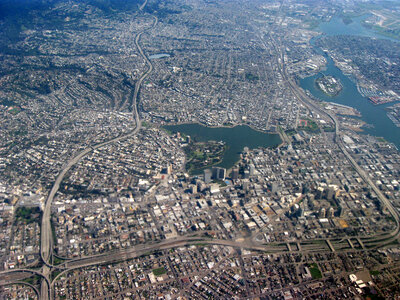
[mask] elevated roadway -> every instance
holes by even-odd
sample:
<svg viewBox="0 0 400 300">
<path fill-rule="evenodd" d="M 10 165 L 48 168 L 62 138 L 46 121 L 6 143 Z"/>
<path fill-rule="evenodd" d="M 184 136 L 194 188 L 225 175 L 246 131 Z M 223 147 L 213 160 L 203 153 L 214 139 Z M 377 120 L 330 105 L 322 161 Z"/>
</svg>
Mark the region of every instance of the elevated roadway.
<svg viewBox="0 0 400 300">
<path fill-rule="evenodd" d="M 340 124 L 333 112 L 326 111 L 306 95 L 304 91 L 297 85 L 293 79 L 288 76 L 285 66 L 284 57 L 281 52 L 282 47 L 279 47 L 271 36 L 271 40 L 273 41 L 275 49 L 280 59 L 278 61 L 279 69 L 283 79 L 287 82 L 290 88 L 297 99 L 313 112 L 317 112 L 319 115 L 327 117 L 332 121 L 335 127 L 335 134 L 334 141 L 356 171 L 364 181 L 375 193 L 380 201 L 389 211 L 395 222 L 395 229 L 386 235 L 387 239 L 384 243 L 389 243 L 398 238 L 400 234 L 400 221 L 399 212 L 394 208 L 392 204 L 376 186 L 368 175 L 358 164 L 347 150 L 342 139 L 340 129 Z M 372 239 L 378 240 L 382 240 L 382 236 L 380 236 Z"/>
<path fill-rule="evenodd" d="M 42 269 L 42 274 L 44 278 L 42 282 L 40 294 L 40 299 L 47 299 L 51 297 L 51 292 L 48 279 L 52 268 L 57 267 L 52 264 L 51 260 L 53 248 L 53 239 L 51 225 L 51 207 L 55 196 L 59 189 L 60 185 L 68 171 L 84 157 L 88 154 L 97 149 L 130 137 L 136 134 L 141 128 L 141 124 L 137 108 L 139 91 L 143 80 L 153 71 L 153 65 L 142 49 L 139 43 L 140 38 L 144 31 L 142 31 L 136 35 L 135 40 L 136 47 L 148 66 L 148 68 L 141 76 L 135 85 L 132 107 L 132 115 L 134 122 L 134 130 L 127 134 L 117 137 L 105 142 L 90 146 L 83 150 L 77 155 L 68 161 L 67 165 L 63 168 L 57 177 L 47 198 L 42 218 L 41 227 L 41 243 L 40 254 L 42 259 L 45 264 Z M 140 10 L 143 10 L 148 1 L 146 0 L 140 8 Z M 156 17 L 151 28 L 155 27 L 158 21 Z"/>
<path fill-rule="evenodd" d="M 130 137 L 136 134 L 141 128 L 141 124 L 138 112 L 138 96 L 140 88 L 143 82 L 153 70 L 153 65 L 142 49 L 139 42 L 144 30 L 136 35 L 135 42 L 137 48 L 140 54 L 145 61 L 148 69 L 144 72 L 136 83 L 132 101 L 132 116 L 134 123 L 134 130 L 124 135 L 112 139 L 108 141 L 91 146 L 81 151 L 66 164 L 57 177 L 47 198 L 43 214 L 41 226 L 41 245 L 40 254 L 42 259 L 45 264 L 40 272 L 29 270 L 19 269 L 14 272 L 29 272 L 37 274 L 43 278 L 40 291 L 40 298 L 46 300 L 52 298 L 52 293 L 54 282 L 62 274 L 73 269 L 124 260 L 142 255 L 150 251 L 172 248 L 197 242 L 244 248 L 255 250 L 277 252 L 286 251 L 275 245 L 251 245 L 234 241 L 224 240 L 211 240 L 203 238 L 189 237 L 184 237 L 151 245 L 143 245 L 111 253 L 78 259 L 73 259 L 59 266 L 52 265 L 53 238 L 50 220 L 51 216 L 51 207 L 54 198 L 59 189 L 61 183 L 69 170 L 88 154 L 94 150 Z M 396 229 L 384 235 L 370 239 L 367 242 L 389 243 L 399 237 L 399 214 L 387 198 L 381 192 L 348 152 L 341 138 L 340 125 L 334 114 L 323 110 L 320 106 L 307 96 L 287 74 L 284 63 L 284 58 L 280 49 L 274 41 L 274 46 L 280 58 L 279 66 L 282 77 L 286 82 L 298 100 L 311 110 L 331 120 L 335 127 L 335 142 L 357 172 L 376 194 L 380 202 L 387 207 L 396 224 Z M 49 280 L 51 272 L 54 268 L 58 268 L 64 271 L 51 282 Z M 325 240 L 331 251 L 335 250 L 335 245 L 332 241 Z M 306 251 L 306 244 L 299 242 L 298 251 Z M 139 10 L 143 10 L 148 0 L 146 0 Z M 157 24 L 158 20 L 155 18 L 152 28 Z"/>
</svg>

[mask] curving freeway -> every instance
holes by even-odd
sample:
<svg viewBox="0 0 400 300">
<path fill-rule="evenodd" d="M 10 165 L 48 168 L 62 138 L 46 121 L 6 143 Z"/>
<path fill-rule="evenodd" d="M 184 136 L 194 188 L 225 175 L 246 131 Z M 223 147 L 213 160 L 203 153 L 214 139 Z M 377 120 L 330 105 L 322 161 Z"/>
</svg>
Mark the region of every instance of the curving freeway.
<svg viewBox="0 0 400 300">
<path fill-rule="evenodd" d="M 386 237 L 378 236 L 370 240 L 381 241 L 386 238 L 387 239 L 383 244 L 389 243 L 396 239 L 400 236 L 400 221 L 399 212 L 394 208 L 392 204 L 376 186 L 368 175 L 358 164 L 347 150 L 341 138 L 340 126 L 339 122 L 334 114 L 323 109 L 306 95 L 305 93 L 287 74 L 284 63 L 284 56 L 282 55 L 281 48 L 277 46 L 273 38 L 271 37 L 274 47 L 280 58 L 280 63 L 278 60 L 278 65 L 283 79 L 288 83 L 293 93 L 299 101 L 312 111 L 316 112 L 322 116 L 328 117 L 334 123 L 335 129 L 335 134 L 334 141 L 356 171 L 364 181 L 376 194 L 379 200 L 389 211 L 395 221 L 396 225 L 394 230 L 386 234 Z"/>
<path fill-rule="evenodd" d="M 153 66 L 151 62 L 144 52 L 139 43 L 140 38 L 144 31 L 142 31 L 136 35 L 135 40 L 136 47 L 148 66 L 148 69 L 144 72 L 136 83 L 133 97 L 132 110 L 133 119 L 135 124 L 135 129 L 127 134 L 114 138 L 108 141 L 91 146 L 83 150 L 77 155 L 71 159 L 58 175 L 47 198 L 43 214 L 41 226 L 41 242 L 40 255 L 45 265 L 43 266 L 41 274 L 44 278 L 41 285 L 41 299 L 46 299 L 51 298 L 51 289 L 49 283 L 49 276 L 52 268 L 58 267 L 53 265 L 51 261 L 53 246 L 53 239 L 50 218 L 51 220 L 51 207 L 54 198 L 59 189 L 60 185 L 68 171 L 84 157 L 94 150 L 130 137 L 136 134 L 141 128 L 141 124 L 138 112 L 137 103 L 138 105 L 138 94 L 143 80 L 153 71 Z M 151 28 L 155 27 L 158 21 L 156 17 Z M 147 2 L 147 1 L 142 5 L 141 10 L 143 9 Z"/>
<path fill-rule="evenodd" d="M 134 123 L 134 130 L 126 134 L 98 144 L 88 147 L 80 152 L 68 162 L 58 175 L 47 198 L 43 214 L 41 226 L 41 245 L 40 254 L 44 264 L 41 271 L 23 270 L 14 270 L 11 272 L 30 272 L 39 275 L 43 278 L 40 291 L 40 299 L 52 299 L 52 294 L 53 286 L 58 277 L 70 270 L 87 266 L 123 260 L 139 256 L 149 251 L 172 248 L 191 243 L 199 242 L 265 251 L 281 251 L 283 250 L 275 245 L 251 245 L 241 242 L 225 240 L 210 240 L 200 237 L 183 237 L 172 240 L 168 240 L 157 244 L 147 245 L 141 245 L 111 253 L 71 260 L 55 267 L 52 263 L 53 239 L 51 224 L 50 222 L 51 216 L 51 207 L 54 198 L 59 189 L 61 183 L 70 169 L 75 165 L 84 157 L 94 150 L 130 137 L 136 134 L 141 128 L 141 124 L 138 112 L 138 97 L 141 85 L 153 70 L 153 65 L 142 49 L 139 42 L 144 30 L 135 36 L 135 44 L 140 54 L 145 61 L 147 68 L 136 83 L 132 100 L 132 115 Z M 276 51 L 279 55 L 280 59 L 279 66 L 282 77 L 287 83 L 297 99 L 312 111 L 319 113 L 320 115 L 330 119 L 335 124 L 335 142 L 363 180 L 367 183 L 376 194 L 381 203 L 385 205 L 394 219 L 396 224 L 395 230 L 380 236 L 362 238 L 365 242 L 372 243 L 386 244 L 398 238 L 400 234 L 400 221 L 399 214 L 391 203 L 375 185 L 366 173 L 357 163 L 347 150 L 341 138 L 340 125 L 335 115 L 322 109 L 321 107 L 308 97 L 304 92 L 287 74 L 284 63 L 284 58 L 280 49 L 271 36 Z M 52 270 L 56 268 L 64 271 L 51 281 L 50 279 Z M 154 16 L 154 22 L 151 28 L 153 28 L 157 25 L 158 19 Z M 146 0 L 140 8 L 141 12 L 147 3 Z M 125 103 L 121 106 L 121 110 L 125 108 Z M 325 241 L 330 244 L 329 240 Z"/>
</svg>

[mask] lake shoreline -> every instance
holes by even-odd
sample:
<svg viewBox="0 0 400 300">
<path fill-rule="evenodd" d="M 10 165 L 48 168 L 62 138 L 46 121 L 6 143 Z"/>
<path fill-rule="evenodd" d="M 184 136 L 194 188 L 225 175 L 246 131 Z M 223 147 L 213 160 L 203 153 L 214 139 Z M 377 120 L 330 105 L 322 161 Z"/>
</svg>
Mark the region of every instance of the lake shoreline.
<svg viewBox="0 0 400 300">
<path fill-rule="evenodd" d="M 185 123 L 179 124 L 170 124 L 159 127 L 170 132 L 180 132 L 191 137 L 192 139 L 200 142 L 209 141 L 222 141 L 226 144 L 227 148 L 222 157 L 222 162 L 215 164 L 206 168 L 211 168 L 215 166 L 226 168 L 228 170 L 235 166 L 240 159 L 240 155 L 246 146 L 250 149 L 263 148 L 277 148 L 282 144 L 282 140 L 279 134 L 275 132 L 273 133 L 256 130 L 247 125 L 225 126 L 205 126 L 197 122 Z"/>
</svg>

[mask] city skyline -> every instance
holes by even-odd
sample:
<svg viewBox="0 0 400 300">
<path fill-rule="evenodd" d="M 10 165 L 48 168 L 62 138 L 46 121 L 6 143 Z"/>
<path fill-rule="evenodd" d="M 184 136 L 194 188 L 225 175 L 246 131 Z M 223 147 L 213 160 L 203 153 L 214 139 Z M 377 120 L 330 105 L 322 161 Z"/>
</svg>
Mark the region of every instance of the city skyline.
<svg viewBox="0 0 400 300">
<path fill-rule="evenodd" d="M 400 154 L 398 148 L 400 144 L 400 84 L 399 5 L 394 2 L 376 1 L 238 1 L 175 0 L 115 1 L 88 0 L 14 2 L 1 1 L 0 32 L 0 205 L 1 235 L 0 293 L 4 299 L 121 299 L 378 299 L 399 297 L 400 263 Z"/>
</svg>

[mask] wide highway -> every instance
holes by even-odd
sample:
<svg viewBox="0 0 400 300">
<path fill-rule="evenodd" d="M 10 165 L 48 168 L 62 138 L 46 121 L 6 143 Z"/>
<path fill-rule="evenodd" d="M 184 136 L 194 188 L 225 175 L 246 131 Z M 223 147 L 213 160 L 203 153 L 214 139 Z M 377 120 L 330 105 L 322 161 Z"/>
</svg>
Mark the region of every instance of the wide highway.
<svg viewBox="0 0 400 300">
<path fill-rule="evenodd" d="M 78 259 L 73 259 L 59 266 L 54 266 L 52 262 L 53 240 L 51 225 L 51 208 L 53 200 L 59 189 L 61 183 L 69 170 L 83 158 L 94 150 L 130 137 L 136 134 L 141 129 L 141 124 L 138 112 L 138 96 L 140 88 L 143 82 L 153 70 L 153 65 L 142 49 L 139 42 L 144 30 L 136 35 L 135 42 L 137 48 L 140 54 L 145 61 L 148 69 L 142 74 L 136 83 L 132 101 L 132 115 L 134 123 L 134 129 L 129 133 L 95 145 L 88 147 L 80 152 L 68 162 L 58 175 L 47 198 L 43 214 L 41 226 L 41 245 L 40 254 L 44 264 L 40 272 L 36 272 L 43 278 L 40 291 L 40 299 L 52 299 L 52 288 L 56 278 L 50 283 L 50 274 L 53 268 L 57 268 L 65 270 L 59 276 L 69 270 L 86 266 L 91 266 L 100 263 L 106 263 L 136 257 L 150 251 L 161 249 L 166 249 L 197 242 L 214 244 L 258 250 L 267 251 L 285 251 L 273 245 L 250 245 L 240 242 L 224 240 L 210 240 L 199 237 L 182 237 L 172 240 L 168 240 L 157 244 L 149 245 L 139 245 L 135 247 L 111 253 Z M 394 219 L 396 224 L 396 228 L 387 234 L 374 237 L 365 238 L 365 240 L 371 243 L 375 242 L 385 244 L 399 237 L 400 231 L 399 214 L 391 203 L 375 185 L 370 178 L 358 164 L 347 150 L 341 139 L 340 130 L 340 125 L 334 114 L 323 110 L 320 106 L 307 96 L 301 88 L 288 76 L 285 67 L 284 58 L 280 49 L 271 36 L 276 52 L 279 54 L 280 60 L 279 64 L 282 77 L 287 83 L 298 100 L 311 110 L 329 119 L 334 123 L 335 129 L 335 142 L 363 180 L 367 183 L 376 194 L 381 203 L 385 205 Z M 158 21 L 155 16 L 154 22 L 151 28 L 155 27 Z M 146 0 L 140 8 L 142 11 L 147 2 Z M 326 240 L 329 246 L 330 241 Z M 125 107 L 124 103 L 121 109 Z M 20 270 L 13 270 L 17 272 Z"/>
<path fill-rule="evenodd" d="M 385 206 L 386 206 L 395 221 L 396 225 L 395 229 L 387 234 L 387 241 L 384 243 L 389 243 L 398 238 L 400 234 L 400 221 L 399 212 L 394 208 L 392 204 L 376 186 L 368 175 L 358 164 L 347 150 L 342 140 L 340 130 L 340 126 L 339 122 L 334 114 L 323 109 L 316 103 L 306 95 L 304 91 L 295 83 L 293 79 L 289 77 L 286 71 L 284 59 L 281 49 L 282 47 L 278 46 L 271 35 L 274 46 L 279 58 L 278 63 L 282 77 L 288 84 L 297 99 L 312 111 L 316 112 L 322 116 L 328 117 L 329 119 L 333 121 L 335 128 L 335 136 L 334 140 L 335 142 L 359 175 L 364 181 L 376 194 L 380 202 Z M 380 236 L 371 239 L 379 240 L 383 240 L 382 236 Z"/>
<path fill-rule="evenodd" d="M 46 299 L 50 298 L 52 293 L 48 284 L 48 279 L 52 268 L 57 267 L 52 264 L 51 259 L 53 247 L 53 239 L 50 218 L 51 220 L 51 207 L 55 196 L 59 189 L 60 185 L 68 171 L 81 160 L 81 159 L 94 150 L 102 147 L 122 140 L 137 134 L 141 127 L 141 124 L 137 106 L 138 104 L 138 94 L 143 80 L 153 71 L 153 66 L 151 62 L 144 52 L 139 43 L 140 38 L 144 31 L 142 31 L 135 36 L 135 43 L 138 50 L 145 61 L 148 68 L 141 76 L 135 85 L 132 107 L 132 111 L 134 123 L 134 130 L 133 130 L 127 134 L 117 137 L 105 142 L 90 146 L 83 150 L 77 155 L 68 161 L 67 165 L 63 168 L 57 177 L 47 198 L 43 214 L 41 226 L 41 244 L 40 255 L 45 265 L 42 269 L 42 274 L 44 278 L 41 285 L 41 299 Z M 155 27 L 158 21 L 156 17 L 151 28 Z M 142 11 L 147 2 L 146 0 L 140 9 Z"/>
</svg>

